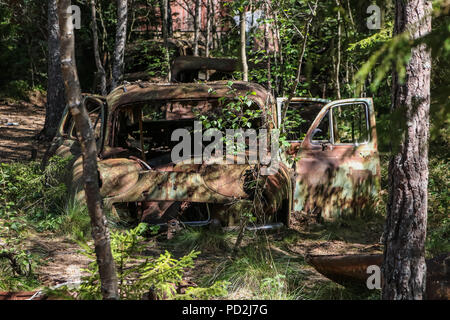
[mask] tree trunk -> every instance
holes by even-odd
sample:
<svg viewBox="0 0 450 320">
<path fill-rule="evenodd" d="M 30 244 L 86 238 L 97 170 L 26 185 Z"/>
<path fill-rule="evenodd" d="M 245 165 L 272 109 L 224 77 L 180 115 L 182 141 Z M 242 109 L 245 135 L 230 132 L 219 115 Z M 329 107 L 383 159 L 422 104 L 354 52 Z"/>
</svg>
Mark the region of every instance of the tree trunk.
<svg viewBox="0 0 450 320">
<path fill-rule="evenodd" d="M 270 43 L 269 42 L 269 25 L 267 21 L 265 21 L 264 26 L 264 43 L 266 59 L 267 82 L 267 89 L 272 92 L 271 83 L 271 59 L 269 47 Z M 264 6 L 264 16 L 265 20 L 267 20 L 269 16 L 269 8 L 267 3 L 265 3 Z"/>
<path fill-rule="evenodd" d="M 170 63 L 170 58 L 168 40 L 169 34 L 169 30 L 168 25 L 169 27 L 168 13 L 169 1 L 167 0 L 161 0 L 160 2 L 160 6 L 162 22 L 162 33 L 164 44 L 164 53 L 167 64 L 168 66 Z M 167 73 L 168 75 L 168 81 L 171 82 L 170 71 L 169 69 Z"/>
<path fill-rule="evenodd" d="M 48 0 L 48 81 L 47 94 L 46 115 L 44 127 L 40 135 L 43 138 L 50 140 L 55 136 L 60 120 L 65 108 L 64 85 L 62 77 L 61 66 L 60 39 L 60 32 L 59 21 L 57 11 L 57 0 Z"/>
<path fill-rule="evenodd" d="M 71 13 L 67 11 L 71 5 L 71 0 L 59 0 L 59 13 L 61 33 L 61 65 L 65 88 L 66 99 L 72 115 L 74 119 L 78 138 L 82 149 L 84 186 L 87 205 L 91 221 L 92 232 L 99 271 L 103 298 L 109 300 L 118 299 L 118 286 L 114 260 L 111 253 L 109 231 L 107 227 L 105 216 L 102 209 L 102 201 L 99 190 L 96 143 L 89 116 L 86 109 L 81 102 L 82 100 L 80 85 L 77 72 L 74 49 L 75 43 L 74 31 L 70 24 Z"/>
<path fill-rule="evenodd" d="M 274 59 L 276 65 L 278 65 L 277 71 L 275 75 L 276 79 L 276 86 L 275 90 L 277 95 L 284 96 L 285 92 L 284 80 L 282 76 L 280 78 L 279 74 L 285 74 L 285 68 L 283 50 L 283 42 L 281 41 L 279 20 L 276 10 L 273 14 L 275 26 L 275 33 L 274 31 L 276 42 L 276 47 Z M 278 51 L 279 52 L 278 59 L 276 55 Z M 271 3 L 267 1 L 268 5 Z"/>
<path fill-rule="evenodd" d="M 161 26 L 162 36 L 165 44 L 167 44 L 168 34 L 168 0 L 160 0 L 159 2 L 161 18 Z"/>
<path fill-rule="evenodd" d="M 393 108 L 392 112 L 401 113 L 405 118 L 403 122 L 404 128 L 394 134 L 402 137 L 398 145 L 393 145 L 393 153 L 389 165 L 389 197 L 387 207 L 387 217 L 384 236 L 385 243 L 383 269 L 384 283 L 382 293 L 383 299 L 407 300 L 414 299 L 422 299 L 425 289 L 426 266 L 425 261 L 425 246 L 427 214 L 428 154 L 431 58 L 429 50 L 422 45 L 412 49 L 411 58 L 406 67 L 406 75 L 404 84 L 398 83 L 398 75 L 394 72 L 393 79 Z M 421 0 L 396 1 L 395 35 L 410 29 L 411 38 L 417 38 L 431 31 L 431 16 L 426 17 L 427 13 L 431 8 L 431 1 Z"/>
<path fill-rule="evenodd" d="M 212 15 L 214 14 L 214 11 L 212 11 L 212 7 L 211 0 L 206 0 L 207 2 L 207 18 L 206 37 L 206 41 L 205 56 L 208 57 L 209 57 L 210 54 L 211 38 Z"/>
<path fill-rule="evenodd" d="M 248 81 L 248 68 L 246 50 L 246 13 L 245 6 L 240 13 L 240 58 L 242 65 L 243 82 L 244 81 Z"/>
<path fill-rule="evenodd" d="M 171 7 L 170 0 L 167 0 L 167 7 L 166 5 L 167 11 L 167 25 L 168 37 L 171 38 L 173 37 L 173 25 L 172 12 Z"/>
<path fill-rule="evenodd" d="M 106 75 L 105 70 L 101 61 L 99 49 L 98 36 L 97 28 L 96 13 L 95 0 L 90 0 L 92 20 L 93 43 L 94 51 L 95 61 L 97 69 L 96 79 L 99 80 L 99 84 L 101 94 L 105 96 L 107 94 L 106 87 Z"/>
<path fill-rule="evenodd" d="M 128 8 L 127 0 L 117 0 L 117 21 L 115 47 L 113 62 L 113 66 L 112 75 L 113 77 L 112 82 L 111 91 L 120 85 L 123 78 L 124 64 L 124 57 L 126 41 L 127 20 Z"/>
<path fill-rule="evenodd" d="M 193 55 L 198 57 L 199 53 L 199 39 L 201 24 L 201 0 L 196 0 L 195 5 L 194 27 L 194 50 Z"/>
<path fill-rule="evenodd" d="M 337 18 L 338 25 L 337 36 L 337 55 L 336 62 L 335 75 L 336 89 L 336 93 L 337 99 L 341 99 L 340 80 L 339 75 L 340 71 L 341 57 L 341 16 L 340 9 L 341 9 L 339 0 L 335 0 L 338 7 Z"/>
<path fill-rule="evenodd" d="M 211 21 L 211 29 L 212 45 L 213 49 L 215 49 L 219 48 L 220 44 L 220 43 L 218 40 L 218 32 L 216 24 L 216 0 L 210 0 L 211 9 L 210 7 L 211 13 L 211 17 L 210 15 Z"/>
</svg>

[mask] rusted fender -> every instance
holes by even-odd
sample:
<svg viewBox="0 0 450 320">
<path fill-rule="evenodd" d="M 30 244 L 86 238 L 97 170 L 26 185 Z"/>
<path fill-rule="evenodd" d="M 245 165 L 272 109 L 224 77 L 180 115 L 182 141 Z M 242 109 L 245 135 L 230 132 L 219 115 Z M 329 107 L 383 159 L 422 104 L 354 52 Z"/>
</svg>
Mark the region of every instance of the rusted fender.
<svg viewBox="0 0 450 320">
<path fill-rule="evenodd" d="M 98 168 L 100 187 L 100 193 L 102 197 L 109 196 L 114 196 L 122 193 L 134 186 L 138 180 L 139 174 L 142 168 L 138 161 L 123 158 L 121 159 L 110 159 L 102 160 L 98 159 Z M 72 178 L 70 184 L 70 190 L 77 200 L 80 201 L 84 199 L 83 178 L 83 166 L 82 157 L 78 157 L 74 162 L 72 169 Z"/>
<path fill-rule="evenodd" d="M 372 265 L 382 266 L 383 260 L 383 254 L 352 254 L 350 255 L 308 255 L 305 260 L 310 264 L 320 273 L 326 277 L 342 285 L 349 286 L 366 287 L 366 282 L 368 278 L 367 268 Z M 426 288 L 426 297 L 430 300 L 450 300 L 450 253 L 433 258 L 426 260 L 427 267 Z"/>
<path fill-rule="evenodd" d="M 195 168 L 192 170 L 186 170 L 186 165 L 180 165 L 184 167 L 182 171 L 176 167 L 171 169 L 171 171 L 143 171 L 140 173 L 139 180 L 134 183 L 133 187 L 122 193 L 104 199 L 105 206 L 110 207 L 115 203 L 127 202 L 150 201 L 183 201 L 209 203 L 226 203 L 236 200 L 249 198 L 242 187 L 246 166 L 232 165 L 217 167 L 213 170 L 206 168 L 196 172 Z"/>
<path fill-rule="evenodd" d="M 353 255 L 309 255 L 306 257 L 306 261 L 313 266 L 319 273 L 336 282 L 343 285 L 356 285 L 361 284 L 365 285 L 368 276 L 367 271 L 367 267 L 371 265 L 381 265 L 383 260 L 383 254 L 355 254 Z"/>
</svg>

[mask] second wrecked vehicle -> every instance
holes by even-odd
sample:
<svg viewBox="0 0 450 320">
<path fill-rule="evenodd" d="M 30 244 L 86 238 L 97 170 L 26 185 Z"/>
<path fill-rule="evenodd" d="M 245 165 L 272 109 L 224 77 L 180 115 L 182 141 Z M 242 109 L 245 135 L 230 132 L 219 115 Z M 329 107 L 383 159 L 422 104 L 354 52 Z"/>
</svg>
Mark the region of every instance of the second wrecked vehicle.
<svg viewBox="0 0 450 320">
<path fill-rule="evenodd" d="M 327 219 L 347 214 L 361 213 L 362 209 L 379 190 L 379 166 L 373 100 L 364 98 L 331 102 L 318 99 L 294 99 L 285 113 L 282 99 L 274 100 L 270 93 L 259 85 L 250 83 L 218 81 L 205 83 L 159 84 L 140 82 L 119 87 L 106 97 L 86 96 L 83 101 L 90 114 L 98 145 L 98 162 L 101 191 L 105 206 L 118 214 L 124 210 L 136 218 L 154 224 L 164 224 L 175 219 L 191 225 L 204 225 L 215 221 L 224 226 L 237 224 L 242 217 L 252 216 L 259 226 L 282 222 L 289 226 L 291 212 L 302 211 Z M 238 107 L 239 121 L 248 116 L 247 127 L 267 130 L 267 136 L 257 141 L 264 142 L 265 150 L 258 149 L 258 155 L 252 157 L 249 136 L 240 141 L 245 145 L 241 153 L 233 154 L 231 163 L 223 160 L 225 152 L 222 147 L 212 151 L 207 149 L 212 137 L 196 139 L 196 134 L 204 134 L 207 128 L 195 129 L 195 120 L 212 118 L 211 127 L 220 119 L 211 117 L 219 111 Z M 61 157 L 74 156 L 71 184 L 75 193 L 82 189 L 82 161 L 71 114 L 66 111 L 52 149 Z M 278 129 L 288 132 L 282 149 L 275 148 L 270 133 Z M 179 154 L 180 132 L 184 132 L 191 152 L 174 160 L 173 153 Z M 276 162 L 275 170 L 261 174 L 269 168 Z M 206 148 L 210 157 L 203 157 Z M 301 121 L 293 121 L 297 114 Z"/>
</svg>

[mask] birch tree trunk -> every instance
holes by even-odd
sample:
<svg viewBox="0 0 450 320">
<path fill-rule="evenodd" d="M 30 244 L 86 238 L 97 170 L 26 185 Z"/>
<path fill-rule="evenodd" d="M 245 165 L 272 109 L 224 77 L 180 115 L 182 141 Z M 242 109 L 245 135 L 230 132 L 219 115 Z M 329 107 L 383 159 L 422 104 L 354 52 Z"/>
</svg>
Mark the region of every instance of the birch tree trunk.
<svg viewBox="0 0 450 320">
<path fill-rule="evenodd" d="M 102 209 L 102 201 L 99 190 L 98 172 L 97 163 L 97 150 L 95 138 L 89 116 L 86 109 L 81 103 L 82 99 L 80 85 L 77 72 L 74 47 L 75 43 L 74 31 L 70 21 L 71 15 L 71 11 L 67 12 L 71 4 L 71 0 L 59 0 L 59 17 L 61 32 L 61 65 L 67 103 L 74 119 L 78 138 L 82 149 L 84 186 L 87 205 L 90 217 L 92 232 L 99 271 L 103 298 L 109 300 L 113 300 L 118 299 L 118 286 L 114 260 L 111 252 L 109 231 L 107 227 L 105 216 Z"/>
<path fill-rule="evenodd" d="M 120 85 L 123 78 L 124 64 L 124 56 L 125 50 L 127 29 L 127 25 L 128 5 L 127 0 L 117 0 L 117 21 L 116 34 L 114 55 L 113 59 L 112 82 L 111 91 Z"/>
<path fill-rule="evenodd" d="M 201 0 L 196 0 L 195 5 L 194 25 L 194 50 L 193 55 L 198 57 L 199 53 L 199 39 L 201 24 Z"/>
<path fill-rule="evenodd" d="M 248 81 L 248 67 L 246 51 L 246 12 L 245 7 L 243 7 L 241 12 L 240 13 L 240 57 L 242 65 L 243 81 Z"/>
<path fill-rule="evenodd" d="M 106 74 L 100 56 L 98 38 L 96 12 L 95 0 L 90 0 L 91 13 L 92 17 L 92 24 L 93 40 L 94 54 L 97 71 L 96 79 L 100 80 L 99 81 L 99 85 L 101 94 L 105 96 L 107 94 L 106 87 Z"/>
<path fill-rule="evenodd" d="M 207 18 L 206 37 L 206 41 L 205 56 L 208 57 L 209 57 L 210 54 L 211 38 L 212 15 L 214 15 L 214 11 L 212 11 L 212 7 L 211 0 L 206 0 L 207 2 Z"/>
<path fill-rule="evenodd" d="M 337 34 L 337 55 L 336 62 L 335 75 L 336 89 L 336 93 L 337 99 L 341 99 L 340 83 L 339 72 L 340 74 L 341 54 L 341 14 L 340 9 L 341 9 L 339 0 L 335 0 L 338 7 L 337 16 L 338 27 Z"/>
<path fill-rule="evenodd" d="M 269 26 L 268 22 L 265 21 L 264 26 L 264 45 L 266 57 L 267 82 L 267 89 L 272 92 L 271 83 L 271 60 L 269 46 L 270 45 L 269 40 Z M 267 20 L 269 16 L 269 8 L 267 3 L 264 3 L 264 18 Z"/>
<path fill-rule="evenodd" d="M 61 64 L 60 39 L 60 31 L 57 7 L 57 0 L 48 0 L 48 76 L 47 95 L 46 114 L 44 126 L 40 136 L 46 139 L 50 140 L 55 136 L 59 122 L 64 111 L 65 106 L 64 85 L 62 77 Z"/>
<path fill-rule="evenodd" d="M 172 12 L 171 7 L 170 0 L 167 0 L 167 7 L 166 5 L 167 11 L 167 16 L 168 14 L 167 21 L 167 26 L 168 36 L 169 38 L 173 37 L 173 25 Z"/>
<path fill-rule="evenodd" d="M 393 146 L 393 155 L 390 160 L 389 167 L 389 197 L 387 207 L 387 217 L 384 236 L 385 243 L 383 269 L 384 284 L 382 290 L 383 299 L 403 300 L 422 299 L 425 291 L 426 266 L 425 261 L 425 245 L 427 218 L 428 151 L 430 91 L 431 56 L 429 50 L 422 45 L 412 49 L 411 58 L 406 67 L 406 75 L 404 84 L 398 83 L 398 75 L 394 73 L 393 80 L 393 112 L 401 113 L 405 117 L 401 122 L 406 125 L 396 133 L 401 136 L 401 140 L 398 144 Z M 408 30 L 412 38 L 422 36 L 431 31 L 431 18 L 427 14 L 431 8 L 431 2 L 424 0 L 397 0 L 396 5 L 396 14 L 394 32 L 398 34 Z"/>
<path fill-rule="evenodd" d="M 160 6 L 162 21 L 162 33 L 164 44 L 164 52 L 165 58 L 167 62 L 167 65 L 170 65 L 169 44 L 168 46 L 169 28 L 168 9 L 169 5 L 169 1 L 167 0 L 161 0 L 160 2 Z M 170 83 L 171 79 L 170 66 L 168 71 L 167 69 L 168 79 L 168 80 Z"/>
<path fill-rule="evenodd" d="M 211 21 L 211 29 L 212 45 L 213 49 L 219 48 L 220 44 L 220 43 L 218 40 L 218 29 L 216 25 L 216 0 L 210 0 L 211 9 L 210 7 L 211 13 L 211 17 L 210 15 Z"/>
</svg>

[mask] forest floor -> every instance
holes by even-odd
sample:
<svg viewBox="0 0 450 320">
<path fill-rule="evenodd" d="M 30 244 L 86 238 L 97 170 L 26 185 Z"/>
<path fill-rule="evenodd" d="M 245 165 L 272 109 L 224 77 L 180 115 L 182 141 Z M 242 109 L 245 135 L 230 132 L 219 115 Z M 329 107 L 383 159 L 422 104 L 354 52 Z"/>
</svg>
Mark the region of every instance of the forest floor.
<svg viewBox="0 0 450 320">
<path fill-rule="evenodd" d="M 36 157 L 41 158 L 46 148 L 47 144 L 37 140 L 35 138 L 42 130 L 45 118 L 45 97 L 38 90 L 29 95 L 29 102 L 10 100 L 0 100 L 0 162 L 27 161 L 34 157 L 33 153 L 36 152 Z"/>
<path fill-rule="evenodd" d="M 196 283 L 207 285 L 216 280 L 224 279 L 231 280 L 232 286 L 226 299 L 269 299 L 273 298 L 290 299 L 349 299 L 361 297 L 327 279 L 304 261 L 307 254 L 380 253 L 379 240 L 382 232 L 383 220 L 381 216 L 369 221 L 359 220 L 326 224 L 297 224 L 292 228 L 268 234 L 247 234 L 237 256 L 231 252 L 237 237 L 235 233 L 217 235 L 209 234 L 208 229 L 198 230 L 184 230 L 169 241 L 163 233 L 148 239 L 152 249 L 147 253 L 156 256 L 167 250 L 179 257 L 188 253 L 192 250 L 198 250 L 202 252 L 195 261 L 195 267 L 186 273 L 186 278 Z M 45 116 L 45 100 L 37 94 L 30 97 L 30 102 L 0 101 L 0 163 L 9 162 L 24 162 L 41 159 L 48 144 L 40 142 L 35 138 L 42 129 Z M 68 282 L 78 281 L 90 262 L 88 258 L 80 253 L 80 246 L 69 235 L 65 236 L 47 231 L 41 232 L 30 230 L 25 241 L 25 246 L 29 252 L 40 258 L 35 273 L 41 287 L 49 287 Z M 277 279 L 284 276 L 286 286 L 284 296 L 277 292 L 270 295 L 258 285 L 270 278 Z M 269 262 L 266 258 L 261 260 L 255 247 L 263 247 L 264 256 L 270 256 Z"/>
</svg>

